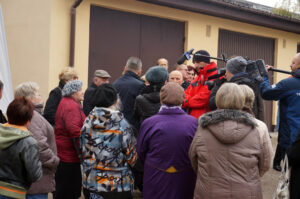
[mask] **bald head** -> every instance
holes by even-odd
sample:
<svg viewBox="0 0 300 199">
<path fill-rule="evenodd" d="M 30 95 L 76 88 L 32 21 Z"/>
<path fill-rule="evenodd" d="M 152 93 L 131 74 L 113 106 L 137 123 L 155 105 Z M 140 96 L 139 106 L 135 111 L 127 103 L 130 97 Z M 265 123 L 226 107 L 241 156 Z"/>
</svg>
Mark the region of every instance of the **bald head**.
<svg viewBox="0 0 300 199">
<path fill-rule="evenodd" d="M 180 86 L 183 82 L 183 77 L 181 72 L 176 70 L 172 71 L 169 75 L 169 82 L 174 82 L 179 84 Z"/>
<path fill-rule="evenodd" d="M 157 64 L 158 66 L 162 66 L 166 68 L 168 71 L 168 60 L 164 58 L 160 58 L 159 60 L 158 58 Z"/>
<path fill-rule="evenodd" d="M 298 69 L 299 67 L 300 69 L 300 53 L 298 53 L 293 57 L 292 62 L 290 66 L 291 67 L 291 71 L 294 71 Z"/>
</svg>

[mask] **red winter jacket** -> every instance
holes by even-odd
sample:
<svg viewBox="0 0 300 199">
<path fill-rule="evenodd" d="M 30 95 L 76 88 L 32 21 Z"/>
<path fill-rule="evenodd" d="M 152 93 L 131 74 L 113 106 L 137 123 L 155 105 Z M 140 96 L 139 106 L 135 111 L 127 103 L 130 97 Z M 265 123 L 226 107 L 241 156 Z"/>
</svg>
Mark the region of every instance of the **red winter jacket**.
<svg viewBox="0 0 300 199">
<path fill-rule="evenodd" d="M 188 88 L 185 91 L 185 99 L 183 104 L 183 108 L 187 108 L 189 110 L 189 114 L 193 116 L 198 119 L 201 115 L 209 111 L 209 103 L 210 91 L 206 85 L 204 85 L 205 81 L 207 81 L 209 76 L 213 75 L 217 73 L 217 67 L 215 62 L 211 62 L 211 63 L 207 65 L 202 69 L 200 69 L 199 73 L 196 78 L 192 81 Z"/>
<path fill-rule="evenodd" d="M 64 97 L 60 102 L 56 113 L 55 120 L 55 136 L 57 147 L 58 156 L 62 162 L 74 162 L 72 163 L 80 162 L 78 155 L 73 144 L 72 138 L 78 138 L 80 135 L 80 131 L 86 117 L 83 111 L 81 104 L 76 101 L 70 97 Z M 78 146 L 79 148 L 79 141 Z"/>
</svg>

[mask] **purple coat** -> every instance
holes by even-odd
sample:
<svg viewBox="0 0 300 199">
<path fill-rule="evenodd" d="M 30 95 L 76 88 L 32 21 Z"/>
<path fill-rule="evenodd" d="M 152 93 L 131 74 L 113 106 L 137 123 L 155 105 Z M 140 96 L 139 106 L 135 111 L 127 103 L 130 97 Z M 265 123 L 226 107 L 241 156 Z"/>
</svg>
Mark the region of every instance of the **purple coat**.
<svg viewBox="0 0 300 199">
<path fill-rule="evenodd" d="M 197 129 L 197 121 L 194 117 L 187 115 L 182 109 L 175 107 L 177 108 L 162 108 L 159 113 L 145 120 L 141 126 L 137 146 L 137 150 L 139 157 L 144 164 L 144 180 L 143 199 L 149 199 L 164 198 L 173 199 L 177 198 L 180 199 L 184 198 L 186 199 L 193 198 L 196 176 L 192 168 L 188 155 L 189 148 Z"/>
</svg>

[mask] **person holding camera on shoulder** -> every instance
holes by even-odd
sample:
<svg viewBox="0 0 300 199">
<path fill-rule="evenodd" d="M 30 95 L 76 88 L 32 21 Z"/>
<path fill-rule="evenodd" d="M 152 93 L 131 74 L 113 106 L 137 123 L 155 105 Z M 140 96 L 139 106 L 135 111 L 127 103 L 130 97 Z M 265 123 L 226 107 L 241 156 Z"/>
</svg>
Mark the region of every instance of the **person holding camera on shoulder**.
<svg viewBox="0 0 300 199">
<path fill-rule="evenodd" d="M 241 85 L 246 85 L 250 87 L 253 91 L 255 95 L 255 98 L 254 103 L 252 109 L 253 112 L 255 117 L 260 120 L 263 120 L 264 107 L 263 106 L 262 100 L 259 95 L 259 90 L 255 83 L 254 79 L 251 78 L 248 73 L 246 73 L 247 62 L 244 58 L 240 56 L 237 56 L 227 61 L 226 65 L 226 69 L 225 78 L 215 80 L 215 85 L 212 90 L 211 93 L 209 102 L 209 106 L 211 110 L 215 110 L 217 109 L 215 100 L 216 94 L 218 90 L 223 83 L 228 82 L 235 83 Z"/>
<path fill-rule="evenodd" d="M 208 79 L 208 77 L 209 77 L 216 74 L 217 72 L 217 66 L 215 62 L 211 62 L 210 59 L 210 55 L 207 51 L 203 50 L 200 50 L 195 53 L 193 57 L 194 69 L 197 74 L 198 72 L 198 74 L 195 79 L 191 82 L 189 86 L 185 91 L 185 98 L 182 107 L 185 109 L 187 109 L 189 114 L 193 116 L 197 119 L 203 114 L 209 111 L 210 111 L 209 106 L 209 101 L 210 91 L 205 83 Z"/>
<path fill-rule="evenodd" d="M 290 146 L 295 140 L 299 131 L 300 127 L 300 64 L 300 52 L 293 57 L 291 65 L 292 76 L 288 78 L 281 80 L 278 84 L 270 85 L 267 74 L 264 77 L 264 81 L 260 85 L 260 90 L 262 98 L 266 100 L 279 100 L 279 108 L 280 114 L 278 136 L 278 142 L 273 163 L 273 168 L 278 171 L 281 171 L 281 165 L 280 167 L 281 160 L 283 160 L 287 150 Z M 273 68 L 273 66 L 266 65 L 267 70 Z"/>
</svg>

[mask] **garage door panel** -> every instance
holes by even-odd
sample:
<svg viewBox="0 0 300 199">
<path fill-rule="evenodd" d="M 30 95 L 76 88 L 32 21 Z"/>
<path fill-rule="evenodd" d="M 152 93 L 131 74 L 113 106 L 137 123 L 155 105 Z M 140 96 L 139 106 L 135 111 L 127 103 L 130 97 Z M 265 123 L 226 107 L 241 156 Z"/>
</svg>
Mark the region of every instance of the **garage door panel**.
<svg viewBox="0 0 300 199">
<path fill-rule="evenodd" d="M 219 31 L 218 52 L 218 57 L 223 53 L 227 54 L 228 58 L 232 56 L 240 56 L 247 57 L 252 60 L 263 59 L 265 63 L 270 65 L 274 65 L 274 56 L 275 40 L 271 38 L 268 38 L 251 35 L 220 29 Z M 265 101 L 265 121 L 270 131 L 273 130 L 272 121 L 272 101 Z M 224 67 L 225 63 L 221 61 L 218 61 L 218 67 Z M 272 73 L 270 76 L 270 80 L 272 83 Z"/>
<path fill-rule="evenodd" d="M 90 24 L 89 69 L 89 82 L 93 81 L 92 80 L 94 70 L 101 68 L 108 71 L 112 76 L 111 81 L 113 81 L 119 77 L 120 77 L 127 59 L 131 56 L 136 56 L 142 59 L 144 73 L 151 66 L 156 65 L 156 62 L 159 57 L 166 57 L 170 62 L 170 67 L 174 64 L 184 51 L 184 22 L 180 22 L 171 20 L 125 12 L 95 6 L 91 6 Z"/>
<path fill-rule="evenodd" d="M 138 37 L 140 29 L 140 19 L 138 15 L 132 13 L 120 12 L 113 10 L 95 6 L 91 6 L 90 36 L 89 69 L 89 80 L 91 81 L 94 70 L 99 69 L 103 69 L 108 71 L 111 75 L 113 80 L 120 76 L 124 66 L 129 56 L 139 56 L 139 41 Z"/>
<path fill-rule="evenodd" d="M 184 43 L 183 38 L 184 40 L 184 23 L 170 20 L 152 17 L 146 16 L 142 16 L 141 31 L 141 57 L 143 61 L 146 65 L 146 67 L 156 65 L 157 58 L 163 57 L 169 60 L 169 65 L 171 71 L 178 58 L 183 53 L 184 49 L 183 50 Z"/>
</svg>

